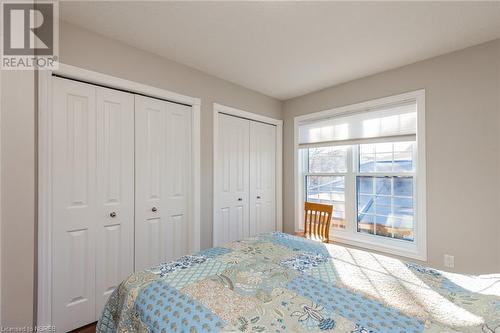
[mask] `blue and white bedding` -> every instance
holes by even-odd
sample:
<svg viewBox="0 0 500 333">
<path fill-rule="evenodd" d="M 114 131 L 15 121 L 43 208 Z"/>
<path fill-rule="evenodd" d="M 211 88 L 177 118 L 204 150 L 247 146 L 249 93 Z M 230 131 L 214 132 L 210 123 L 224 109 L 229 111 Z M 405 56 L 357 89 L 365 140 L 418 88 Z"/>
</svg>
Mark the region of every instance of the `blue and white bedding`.
<svg viewBox="0 0 500 333">
<path fill-rule="evenodd" d="M 117 288 L 108 301 L 97 328 L 98 332 L 316 332 L 322 331 L 359 333 L 378 332 L 465 332 L 500 333 L 500 275 L 474 276 L 448 273 L 383 256 L 331 244 L 325 244 L 281 233 L 270 233 L 202 251 L 131 275 Z"/>
</svg>

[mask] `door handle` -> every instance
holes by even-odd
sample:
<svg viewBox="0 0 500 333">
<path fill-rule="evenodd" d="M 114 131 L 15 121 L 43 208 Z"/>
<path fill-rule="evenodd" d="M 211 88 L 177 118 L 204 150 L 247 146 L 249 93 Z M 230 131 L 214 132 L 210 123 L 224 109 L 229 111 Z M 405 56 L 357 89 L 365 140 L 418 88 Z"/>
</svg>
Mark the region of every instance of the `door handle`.
<svg viewBox="0 0 500 333">
<path fill-rule="evenodd" d="M 108 215 L 112 218 L 115 218 L 117 216 L 116 212 L 112 212 Z"/>
<path fill-rule="evenodd" d="M 258 196 L 255 198 L 260 199 L 261 199 L 261 196 Z"/>
<path fill-rule="evenodd" d="M 243 199 L 242 198 L 238 198 L 238 201 L 242 201 Z"/>
<path fill-rule="evenodd" d="M 157 212 L 158 209 L 156 207 L 152 207 L 151 211 L 153 212 Z"/>
</svg>

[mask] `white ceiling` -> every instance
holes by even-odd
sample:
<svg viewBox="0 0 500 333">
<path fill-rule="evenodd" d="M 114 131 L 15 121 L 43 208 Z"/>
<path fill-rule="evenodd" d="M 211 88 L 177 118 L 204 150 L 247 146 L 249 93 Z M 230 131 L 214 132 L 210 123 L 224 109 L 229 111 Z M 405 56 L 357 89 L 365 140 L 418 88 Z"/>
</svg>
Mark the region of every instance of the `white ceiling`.
<svg viewBox="0 0 500 333">
<path fill-rule="evenodd" d="M 290 98 L 323 88 L 467 47 L 500 37 L 500 2 L 254 2 L 65 2 L 60 5 L 62 19 L 136 47 L 159 55 L 281 100 Z"/>
</svg>

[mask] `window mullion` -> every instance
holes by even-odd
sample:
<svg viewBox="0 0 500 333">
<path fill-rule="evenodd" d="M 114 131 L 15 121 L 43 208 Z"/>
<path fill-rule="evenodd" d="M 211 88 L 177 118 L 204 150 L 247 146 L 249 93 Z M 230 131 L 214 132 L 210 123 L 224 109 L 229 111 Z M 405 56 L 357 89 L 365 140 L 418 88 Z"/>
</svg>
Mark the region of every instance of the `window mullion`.
<svg viewBox="0 0 500 333">
<path fill-rule="evenodd" d="M 346 179 L 346 194 L 345 192 L 346 200 L 346 229 L 349 233 L 353 234 L 357 231 L 356 206 L 356 172 L 358 163 L 357 152 L 357 145 L 351 145 L 348 150 L 348 171 Z"/>
</svg>

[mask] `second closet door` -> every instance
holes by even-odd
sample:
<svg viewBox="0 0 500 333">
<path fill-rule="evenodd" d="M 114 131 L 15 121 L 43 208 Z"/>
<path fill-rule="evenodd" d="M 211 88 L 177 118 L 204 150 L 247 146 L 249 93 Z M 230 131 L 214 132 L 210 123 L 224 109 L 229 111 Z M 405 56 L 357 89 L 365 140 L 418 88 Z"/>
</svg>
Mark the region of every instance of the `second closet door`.
<svg viewBox="0 0 500 333">
<path fill-rule="evenodd" d="M 276 126 L 253 121 L 250 121 L 250 207 L 249 211 L 250 215 L 250 235 L 274 231 L 276 230 L 276 198 L 276 193 L 275 189 L 276 179 Z"/>
<path fill-rule="evenodd" d="M 136 271 L 168 261 L 189 253 L 190 245 L 188 236 L 190 228 L 189 221 L 192 219 L 188 215 L 191 197 L 190 192 L 191 186 L 190 179 L 192 164 L 191 160 L 192 152 L 191 134 L 192 130 L 191 117 L 192 108 L 190 107 L 143 96 L 135 96 L 135 164 L 136 168 L 135 239 L 135 267 Z"/>
<path fill-rule="evenodd" d="M 214 229 L 214 246 L 221 245 L 236 240 L 248 237 L 250 233 L 249 220 L 249 149 L 250 145 L 249 130 L 249 120 L 223 114 L 219 114 L 218 122 L 219 126 L 217 148 L 217 154 L 218 166 L 216 171 L 219 191 L 217 200 L 215 228 Z"/>
<path fill-rule="evenodd" d="M 96 230 L 96 319 L 99 318 L 110 295 L 119 284 L 123 280 L 134 270 L 133 254 L 134 226 L 134 139 L 133 135 L 134 123 L 134 97 L 130 94 L 99 87 L 96 91 L 97 169 L 96 175 L 97 181 L 97 212 L 98 216 Z"/>
<path fill-rule="evenodd" d="M 217 187 L 218 191 L 215 209 L 214 234 L 214 247 L 233 241 L 261 233 L 276 231 L 276 127 L 272 125 L 219 113 L 218 118 L 217 167 Z"/>
</svg>

